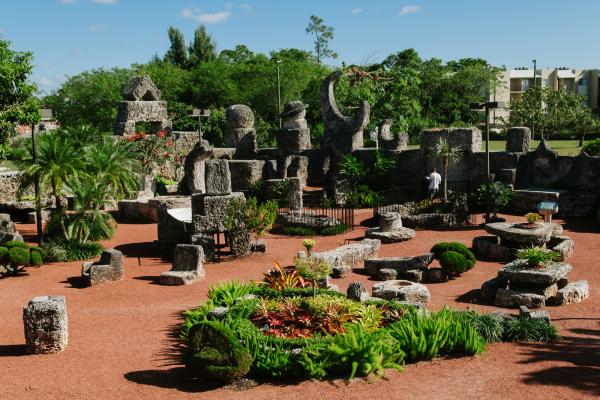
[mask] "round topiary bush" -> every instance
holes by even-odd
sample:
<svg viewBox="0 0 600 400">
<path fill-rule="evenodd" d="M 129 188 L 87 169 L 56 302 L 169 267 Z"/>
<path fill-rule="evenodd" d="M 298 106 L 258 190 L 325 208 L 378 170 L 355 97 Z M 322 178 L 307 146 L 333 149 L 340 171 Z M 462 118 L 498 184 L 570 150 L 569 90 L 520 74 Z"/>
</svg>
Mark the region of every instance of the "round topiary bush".
<svg viewBox="0 0 600 400">
<path fill-rule="evenodd" d="M 588 155 L 593 156 L 600 156 L 600 138 L 599 138 L 586 143 L 583 147 L 583 151 L 587 153 Z"/>
<path fill-rule="evenodd" d="M 6 259 L 8 255 L 9 250 L 5 247 L 0 247 L 0 264 L 2 264 Z"/>
<path fill-rule="evenodd" d="M 473 268 L 476 262 L 473 252 L 467 248 L 464 244 L 457 242 L 441 242 L 432 247 L 431 252 L 434 253 L 434 257 L 440 261 L 440 264 L 447 274 L 456 276 Z"/>
<path fill-rule="evenodd" d="M 24 266 L 29 265 L 30 259 L 30 253 L 28 248 L 14 247 L 9 249 L 8 253 L 8 257 L 10 265 L 14 267 L 20 266 Z"/>
<path fill-rule="evenodd" d="M 189 353 L 186 358 L 186 365 L 195 371 L 199 376 L 220 381 L 226 383 L 245 376 L 249 371 L 253 361 L 252 357 L 248 351 L 241 346 L 235 335 L 229 328 L 217 321 L 205 321 L 195 324 L 188 332 L 189 348 Z"/>
<path fill-rule="evenodd" d="M 35 266 L 39 266 L 43 265 L 43 258 L 41 253 L 36 251 L 31 251 L 30 254 L 30 265 Z"/>
<path fill-rule="evenodd" d="M 5 247 L 9 249 L 16 248 L 21 248 L 28 249 L 29 247 L 25 242 L 19 241 L 9 241 L 5 243 L 4 246 Z"/>
<path fill-rule="evenodd" d="M 464 272 L 465 272 L 473 266 L 471 262 L 468 260 L 460 253 L 451 250 L 443 253 L 442 254 L 439 260 L 442 268 L 448 275 L 459 275 Z"/>
</svg>

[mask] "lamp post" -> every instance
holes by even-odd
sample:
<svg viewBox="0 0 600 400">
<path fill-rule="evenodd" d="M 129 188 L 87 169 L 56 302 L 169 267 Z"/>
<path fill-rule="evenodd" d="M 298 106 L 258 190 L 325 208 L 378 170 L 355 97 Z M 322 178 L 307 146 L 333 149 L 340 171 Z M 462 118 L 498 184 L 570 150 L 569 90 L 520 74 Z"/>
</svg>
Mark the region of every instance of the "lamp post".
<svg viewBox="0 0 600 400">
<path fill-rule="evenodd" d="M 192 114 L 189 116 L 193 117 L 198 118 L 199 130 L 198 143 L 199 141 L 200 143 L 203 138 L 202 133 L 202 127 L 201 118 L 204 117 L 208 117 L 211 115 L 211 111 L 208 109 L 193 109 Z"/>
<path fill-rule="evenodd" d="M 36 226 L 36 230 L 37 242 L 39 246 L 43 245 L 43 230 L 42 223 L 41 202 L 39 188 L 39 174 L 36 172 L 34 176 L 34 192 L 35 204 Z M 32 162 L 35 164 L 37 161 L 37 153 L 35 137 L 35 124 L 31 124 L 31 128 L 32 150 Z M 52 109 L 41 109 L 41 122 L 47 122 L 52 120 Z"/>
<path fill-rule="evenodd" d="M 277 87 L 278 105 L 279 125 L 280 130 L 282 127 L 282 122 L 281 115 L 282 111 L 281 104 L 281 91 L 280 70 L 280 65 L 282 61 L 279 59 L 276 60 L 277 81 Z"/>
<path fill-rule="evenodd" d="M 486 132 L 485 141 L 486 163 L 486 178 L 488 186 L 488 192 L 491 190 L 492 177 L 490 167 L 490 151 L 489 147 L 490 125 L 490 110 L 496 109 L 504 107 L 504 103 L 497 101 L 486 101 L 488 102 L 472 103 L 470 105 L 470 111 L 478 111 L 485 110 L 485 116 Z M 488 223 L 490 219 L 490 213 L 491 205 L 490 203 L 491 199 L 488 193 L 488 199 L 487 199 L 486 203 L 486 208 L 485 219 Z"/>
<path fill-rule="evenodd" d="M 537 60 L 535 59 L 532 60 L 533 64 L 533 85 L 535 88 L 536 84 L 536 72 Z M 535 139 L 535 113 L 532 120 L 532 139 Z"/>
</svg>

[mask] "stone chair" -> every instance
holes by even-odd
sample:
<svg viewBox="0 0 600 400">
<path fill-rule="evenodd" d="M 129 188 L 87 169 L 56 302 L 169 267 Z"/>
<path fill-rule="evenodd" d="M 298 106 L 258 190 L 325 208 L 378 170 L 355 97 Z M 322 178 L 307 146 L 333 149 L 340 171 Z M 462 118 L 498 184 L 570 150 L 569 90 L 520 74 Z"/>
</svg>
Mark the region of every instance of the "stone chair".
<svg viewBox="0 0 600 400">
<path fill-rule="evenodd" d="M 174 286 L 190 284 L 202 279 L 206 275 L 203 266 L 204 254 L 202 246 L 187 244 L 180 244 L 175 247 L 174 259 L 171 271 L 161 273 L 159 283 L 162 285 Z"/>
<path fill-rule="evenodd" d="M 121 280 L 123 277 L 124 272 L 123 265 L 123 255 L 121 251 L 113 249 L 103 250 L 99 262 L 84 262 L 82 268 L 81 274 L 85 281 L 90 286 Z"/>
</svg>

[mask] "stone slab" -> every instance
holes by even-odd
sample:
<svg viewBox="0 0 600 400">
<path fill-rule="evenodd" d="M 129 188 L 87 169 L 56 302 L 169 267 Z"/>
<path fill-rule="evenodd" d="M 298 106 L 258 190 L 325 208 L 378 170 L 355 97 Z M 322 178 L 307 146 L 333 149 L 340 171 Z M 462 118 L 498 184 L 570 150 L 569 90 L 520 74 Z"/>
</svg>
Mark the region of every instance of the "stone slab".
<svg viewBox="0 0 600 400">
<path fill-rule="evenodd" d="M 427 253 L 422 255 L 405 257 L 392 257 L 372 258 L 364 261 L 364 265 L 366 272 L 370 275 L 375 275 L 380 269 L 387 268 L 396 270 L 398 272 L 403 272 L 411 270 L 416 270 L 426 268 L 433 260 L 433 253 Z"/>
<path fill-rule="evenodd" d="M 585 299 L 589 296 L 589 288 L 587 280 L 579 280 L 568 284 L 564 287 L 558 291 L 555 300 L 555 304 L 559 305 L 574 304 L 579 303 Z"/>
<path fill-rule="evenodd" d="M 68 341 L 68 321 L 66 303 L 64 296 L 39 296 L 34 298 L 23 308 L 23 319 L 27 353 L 33 354 L 41 354 L 54 353 L 62 351 L 67 347 Z"/>
<path fill-rule="evenodd" d="M 523 284 L 550 285 L 565 277 L 572 269 L 571 265 L 560 262 L 549 263 L 546 267 L 539 269 L 534 269 L 529 267 L 526 260 L 515 260 L 499 270 L 498 275 L 512 282 L 517 282 Z"/>
<path fill-rule="evenodd" d="M 551 239 L 554 227 L 550 224 L 540 223 L 538 227 L 534 229 L 526 229 L 517 224 L 509 222 L 496 222 L 486 224 L 485 229 L 487 232 L 500 238 L 502 244 L 508 245 L 508 243 L 528 246 L 533 245 L 543 245 Z"/>
<path fill-rule="evenodd" d="M 512 308 L 517 308 L 521 306 L 525 306 L 532 309 L 543 308 L 545 305 L 545 297 L 541 295 L 516 291 L 508 289 L 499 288 L 496 293 L 495 302 L 496 306 Z"/>
</svg>

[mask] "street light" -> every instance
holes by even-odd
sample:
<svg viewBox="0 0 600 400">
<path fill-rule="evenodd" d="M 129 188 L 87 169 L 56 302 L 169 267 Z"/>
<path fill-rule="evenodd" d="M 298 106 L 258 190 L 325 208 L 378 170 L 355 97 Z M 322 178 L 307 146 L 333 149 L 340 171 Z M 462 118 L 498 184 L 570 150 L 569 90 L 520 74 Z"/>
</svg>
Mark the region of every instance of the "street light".
<svg viewBox="0 0 600 400">
<path fill-rule="evenodd" d="M 202 138 L 202 129 L 201 118 L 204 117 L 208 117 L 211 115 L 211 111 L 208 109 L 198 109 L 194 108 L 190 116 L 193 117 L 198 118 L 199 129 L 199 133 L 198 142 L 201 142 Z"/>
<path fill-rule="evenodd" d="M 36 172 L 34 176 L 34 193 L 35 203 L 36 225 L 37 242 L 39 246 L 43 245 L 41 205 L 40 195 L 39 190 L 39 174 Z M 32 149 L 32 162 L 35 164 L 37 161 L 37 156 L 35 136 L 35 124 L 32 124 L 31 127 Z M 41 109 L 40 112 L 41 118 L 41 122 L 47 122 L 52 120 L 53 118 L 51 109 Z"/>
<path fill-rule="evenodd" d="M 486 131 L 485 143 L 486 159 L 486 173 L 488 186 L 489 188 L 492 181 L 490 167 L 490 154 L 489 147 L 490 125 L 490 110 L 496 109 L 504 107 L 504 102 L 494 101 L 486 101 L 488 102 L 472 103 L 470 105 L 470 111 L 485 111 Z M 486 207 L 486 212 L 485 216 L 486 222 L 489 222 L 490 216 L 490 204 L 491 196 L 488 195 Z"/>
<path fill-rule="evenodd" d="M 282 111 L 281 104 L 281 92 L 280 71 L 280 65 L 282 61 L 279 59 L 276 60 L 277 80 L 278 101 L 278 104 L 279 125 L 280 130 L 282 127 L 282 122 L 281 115 Z"/>
<path fill-rule="evenodd" d="M 536 87 L 537 79 L 536 74 L 537 60 L 535 59 L 532 60 L 533 64 L 533 86 Z M 535 115 L 534 113 L 534 117 L 532 120 L 532 138 L 535 139 Z"/>
</svg>

